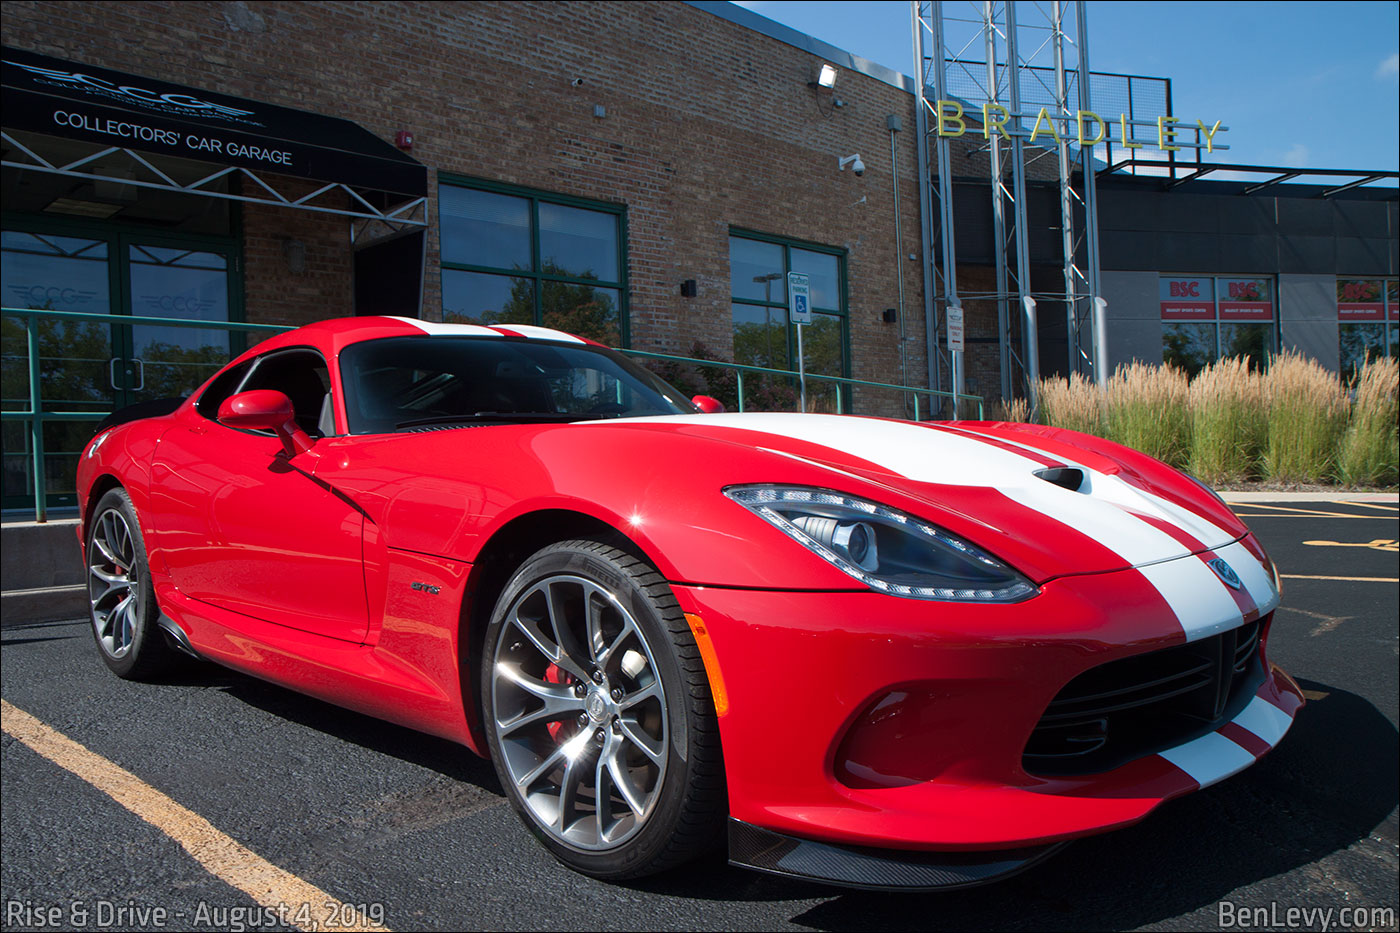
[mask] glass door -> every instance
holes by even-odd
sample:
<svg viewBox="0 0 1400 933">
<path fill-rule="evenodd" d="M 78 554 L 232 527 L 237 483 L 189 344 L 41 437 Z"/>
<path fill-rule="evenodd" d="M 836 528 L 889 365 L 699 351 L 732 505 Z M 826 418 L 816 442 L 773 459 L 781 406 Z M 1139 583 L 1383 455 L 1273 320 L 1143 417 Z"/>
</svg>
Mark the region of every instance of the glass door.
<svg viewBox="0 0 1400 933">
<path fill-rule="evenodd" d="M 216 250 L 165 245 L 154 242 L 124 240 L 127 309 L 134 316 L 226 322 L 230 319 L 230 255 Z M 186 397 L 230 358 L 237 350 L 228 330 L 145 324 L 132 326 L 122 349 L 118 388 L 122 405 L 158 398 Z"/>
<path fill-rule="evenodd" d="M 104 239 L 12 230 L 0 233 L 0 295 L 6 308 L 35 309 L 109 315 L 113 312 L 113 273 L 110 244 Z M 113 388 L 118 362 L 119 329 L 100 321 L 37 321 L 40 381 L 43 409 L 48 412 L 108 411 L 118 400 Z M 74 479 L 77 457 L 97 426 L 95 421 L 45 421 L 43 429 L 44 469 L 51 507 L 75 506 Z M 3 422 L 3 479 L 0 484 L 4 507 L 32 506 L 35 485 L 31 422 L 15 420 Z M 6 313 L 0 345 L 3 409 L 9 412 L 29 409 L 28 350 L 25 319 Z"/>
<path fill-rule="evenodd" d="M 7 225 L 0 243 L 0 298 L 6 308 L 64 311 L 109 316 L 112 321 L 38 321 L 41 394 L 45 413 L 105 412 L 150 399 L 187 396 L 232 355 L 243 350 L 244 338 L 221 329 L 147 324 L 120 326 L 127 315 L 217 322 L 240 319 L 236 278 L 231 276 L 236 256 L 232 240 L 71 227 L 39 221 Z M 45 482 L 49 507 L 74 507 L 77 459 L 99 420 L 45 421 L 43 432 Z M 32 432 L 28 420 L 3 422 L 3 508 L 32 507 L 34 491 Z M 28 357 L 24 318 L 6 313 L 0 338 L 5 411 L 28 409 Z"/>
</svg>

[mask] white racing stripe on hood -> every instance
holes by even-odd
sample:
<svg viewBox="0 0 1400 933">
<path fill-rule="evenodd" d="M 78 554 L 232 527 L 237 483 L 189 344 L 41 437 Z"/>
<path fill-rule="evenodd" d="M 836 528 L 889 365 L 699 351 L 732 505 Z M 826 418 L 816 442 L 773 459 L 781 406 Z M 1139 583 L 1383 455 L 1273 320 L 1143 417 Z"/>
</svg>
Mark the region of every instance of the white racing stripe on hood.
<svg viewBox="0 0 1400 933">
<path fill-rule="evenodd" d="M 1137 567 L 1138 571 L 1155 587 L 1171 608 L 1185 632 L 1188 642 L 1218 634 L 1242 624 L 1244 620 L 1239 606 L 1226 587 L 1204 561 L 1195 558 L 1187 560 L 1174 560 Z"/>
<path fill-rule="evenodd" d="M 810 442 L 869 461 L 896 475 L 921 482 L 994 488 L 1014 501 L 1093 538 L 1134 566 L 1188 555 L 1191 549 L 1132 514 L 1132 510 L 1156 515 L 1162 510 L 1119 478 L 1093 472 L 1088 492 L 1075 492 L 1033 476 L 1041 462 L 963 434 L 913 424 L 847 416 L 774 413 L 731 413 L 714 415 L 627 419 L 627 423 L 650 422 L 749 430 Z M 1173 515 L 1163 514 L 1165 520 L 1175 522 Z"/>
<path fill-rule="evenodd" d="M 1207 547 L 1216 548 L 1234 540 L 1235 536 L 1198 514 L 1155 494 L 1131 485 L 1120 479 L 1096 471 L 1076 461 L 1025 442 L 984 434 L 974 429 L 960 427 L 958 430 L 1024 449 L 1042 456 L 1054 458 L 1083 471 L 1104 498 L 1134 510 L 1160 518 L 1177 526 Z"/>
<path fill-rule="evenodd" d="M 745 430 L 799 440 L 858 457 L 896 475 L 921 482 L 994 488 L 1010 499 L 1093 539 L 1136 568 L 1169 605 L 1190 642 L 1243 624 L 1241 609 L 1223 582 L 1202 560 L 1188 557 L 1192 550 L 1142 518 L 1146 514 L 1178 526 L 1229 561 L 1262 614 L 1275 608 L 1279 597 L 1262 565 L 1240 544 L 1228 544 L 1232 537 L 1208 521 L 1164 499 L 1135 488 L 1117 476 L 1105 474 L 1026 445 L 1006 442 L 1039 455 L 1038 461 L 962 432 L 890 421 L 842 416 L 773 413 L 700 415 L 625 419 L 625 423 L 662 423 L 701 429 L 712 427 Z M 1087 479 L 1082 491 L 1068 490 L 1033 475 L 1047 457 L 1084 470 Z M 1244 751 L 1223 737 L 1217 737 L 1239 751 Z M 620 422 L 598 421 L 585 424 L 616 424 Z"/>
</svg>

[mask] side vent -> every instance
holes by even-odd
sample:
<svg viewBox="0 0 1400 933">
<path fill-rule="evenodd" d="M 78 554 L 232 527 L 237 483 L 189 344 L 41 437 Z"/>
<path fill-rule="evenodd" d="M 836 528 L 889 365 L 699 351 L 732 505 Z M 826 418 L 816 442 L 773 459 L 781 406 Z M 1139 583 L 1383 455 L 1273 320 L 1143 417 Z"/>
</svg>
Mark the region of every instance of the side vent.
<svg viewBox="0 0 1400 933">
<path fill-rule="evenodd" d="M 1078 468 L 1066 467 L 1051 467 L 1035 471 L 1034 475 L 1055 485 L 1077 492 L 1082 486 L 1085 478 L 1082 470 Z"/>
</svg>

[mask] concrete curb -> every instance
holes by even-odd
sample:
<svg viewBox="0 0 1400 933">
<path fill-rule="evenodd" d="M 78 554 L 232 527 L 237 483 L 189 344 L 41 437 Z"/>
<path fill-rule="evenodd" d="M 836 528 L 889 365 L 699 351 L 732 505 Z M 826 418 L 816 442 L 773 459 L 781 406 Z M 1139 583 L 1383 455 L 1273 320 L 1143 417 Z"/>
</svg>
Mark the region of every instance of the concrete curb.
<svg viewBox="0 0 1400 933">
<path fill-rule="evenodd" d="M 76 585 L 9 590 L 0 593 L 0 627 L 8 628 L 27 624 L 71 619 L 85 615 L 89 609 L 85 585 Z"/>
<path fill-rule="evenodd" d="M 1309 502 L 1328 503 L 1355 502 L 1400 505 L 1400 493 L 1343 491 L 1332 492 L 1320 491 L 1302 491 L 1298 492 L 1284 491 L 1242 491 L 1236 492 L 1220 491 L 1219 494 L 1229 503 L 1252 503 L 1285 502 L 1292 503 Z"/>
</svg>

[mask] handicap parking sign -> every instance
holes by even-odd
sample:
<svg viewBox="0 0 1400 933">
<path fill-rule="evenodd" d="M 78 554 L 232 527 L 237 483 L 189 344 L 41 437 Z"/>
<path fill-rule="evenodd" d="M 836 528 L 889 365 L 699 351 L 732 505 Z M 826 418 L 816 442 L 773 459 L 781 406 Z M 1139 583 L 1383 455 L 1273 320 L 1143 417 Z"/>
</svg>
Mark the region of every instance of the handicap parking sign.
<svg viewBox="0 0 1400 933">
<path fill-rule="evenodd" d="M 788 290 L 788 301 L 790 321 L 795 324 L 810 324 L 812 320 L 812 314 L 810 304 L 810 297 L 809 276 L 806 274 L 789 272 L 787 276 Z"/>
</svg>

